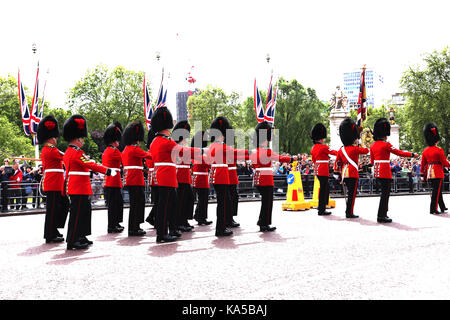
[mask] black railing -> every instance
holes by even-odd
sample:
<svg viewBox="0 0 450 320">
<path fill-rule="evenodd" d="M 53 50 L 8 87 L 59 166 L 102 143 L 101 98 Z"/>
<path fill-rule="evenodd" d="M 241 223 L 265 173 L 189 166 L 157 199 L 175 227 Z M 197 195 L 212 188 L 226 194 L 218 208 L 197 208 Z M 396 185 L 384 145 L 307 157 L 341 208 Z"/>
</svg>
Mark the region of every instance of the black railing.
<svg viewBox="0 0 450 320">
<path fill-rule="evenodd" d="M 0 207 L 3 212 L 15 212 L 25 210 L 30 210 L 43 209 L 45 206 L 46 195 L 41 191 L 40 184 L 36 182 L 30 182 L 22 183 L 3 181 L 0 188 Z M 429 184 L 425 183 L 417 176 L 413 175 L 402 177 L 394 175 L 391 187 L 391 194 L 400 194 L 429 193 L 431 190 Z M 253 179 L 249 176 L 239 176 L 239 184 L 237 188 L 239 197 L 242 201 L 259 199 L 259 193 L 253 185 Z M 380 188 L 377 184 L 375 179 L 369 174 L 362 173 L 358 182 L 358 195 L 375 195 L 380 193 Z M 91 199 L 93 207 L 104 207 L 103 179 L 96 176 L 90 181 L 93 193 Z M 285 199 L 288 187 L 286 179 L 287 175 L 274 175 L 274 199 Z M 302 182 L 305 198 L 311 198 L 313 194 L 314 184 L 314 175 L 302 175 Z M 337 197 L 344 196 L 344 192 L 339 179 L 331 176 L 329 180 L 330 190 L 331 197 Z M 443 188 L 444 193 L 450 191 L 449 173 L 445 173 Z M 151 197 L 151 188 L 146 184 L 145 188 L 146 202 L 149 205 Z M 129 203 L 128 191 L 124 187 L 122 190 L 125 204 Z M 215 192 L 211 185 L 209 194 L 211 203 L 215 201 Z"/>
</svg>

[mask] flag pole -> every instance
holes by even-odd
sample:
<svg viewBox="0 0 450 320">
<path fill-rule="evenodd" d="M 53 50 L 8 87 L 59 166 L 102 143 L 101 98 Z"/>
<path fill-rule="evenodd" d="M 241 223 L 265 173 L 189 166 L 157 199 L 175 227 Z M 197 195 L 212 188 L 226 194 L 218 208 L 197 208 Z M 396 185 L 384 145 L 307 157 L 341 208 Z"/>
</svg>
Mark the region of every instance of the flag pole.
<svg viewBox="0 0 450 320">
<path fill-rule="evenodd" d="M 32 46 L 33 59 L 33 63 L 35 63 L 37 59 L 38 59 L 36 54 L 37 50 L 37 46 L 36 43 L 33 43 Z M 39 144 L 37 143 L 35 143 L 35 159 L 40 159 L 39 150 Z M 36 133 L 32 133 L 32 141 L 35 142 L 37 141 Z M 38 166 L 40 163 L 41 162 L 37 161 L 35 163 L 35 168 L 38 168 Z M 30 113 L 30 131 L 31 129 L 31 123 L 32 113 Z M 36 70 L 38 70 L 39 66 L 39 64 L 38 62 Z M 36 104 L 39 105 L 38 102 L 40 101 L 36 101 Z M 33 112 L 33 110 L 30 111 Z"/>
</svg>

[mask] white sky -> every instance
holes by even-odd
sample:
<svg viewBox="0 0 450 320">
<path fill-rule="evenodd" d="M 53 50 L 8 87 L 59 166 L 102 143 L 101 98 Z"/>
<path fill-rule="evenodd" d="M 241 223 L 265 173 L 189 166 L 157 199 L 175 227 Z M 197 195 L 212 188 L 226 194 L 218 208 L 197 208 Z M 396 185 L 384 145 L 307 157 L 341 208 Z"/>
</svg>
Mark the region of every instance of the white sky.
<svg viewBox="0 0 450 320">
<path fill-rule="evenodd" d="M 247 0 L 209 1 L 192 0 L 176 1 L 119 1 L 81 0 L 75 1 L 23 0 L 19 1 L 2 1 L 0 5 L 0 76 L 17 75 L 18 66 L 25 84 L 31 92 L 34 85 L 35 66 L 31 49 L 32 42 L 37 43 L 43 81 L 48 68 L 49 73 L 46 97 L 54 108 L 64 106 L 66 93 L 87 70 L 100 63 L 113 67 L 121 65 L 130 70 L 145 71 L 155 95 L 158 88 L 163 64 L 170 77 L 167 84 L 169 108 L 175 109 L 175 92 L 187 90 L 186 74 L 193 64 L 198 89 L 210 84 L 241 93 L 244 98 L 253 94 L 253 81 L 256 76 L 260 90 L 267 90 L 271 70 L 287 79 L 297 78 L 303 85 L 316 89 L 320 99 L 328 100 L 336 85 L 342 84 L 342 74 L 360 67 L 364 64 L 375 69 L 384 77 L 387 94 L 395 93 L 402 72 L 411 64 L 418 64 L 425 53 L 450 45 L 449 0 L 406 1 L 400 0 L 342 1 L 251 1 Z M 155 51 L 161 51 L 161 63 L 156 63 Z M 270 67 L 266 61 L 267 52 L 271 55 Z"/>
</svg>

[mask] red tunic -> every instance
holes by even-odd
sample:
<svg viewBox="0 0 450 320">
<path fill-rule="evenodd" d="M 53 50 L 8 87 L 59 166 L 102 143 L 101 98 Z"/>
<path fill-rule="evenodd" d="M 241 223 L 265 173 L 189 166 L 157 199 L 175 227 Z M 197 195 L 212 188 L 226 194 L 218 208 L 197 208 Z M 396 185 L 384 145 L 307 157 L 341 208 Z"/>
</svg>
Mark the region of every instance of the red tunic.
<svg viewBox="0 0 450 320">
<path fill-rule="evenodd" d="M 192 158 L 201 154 L 201 149 L 185 147 L 177 144 L 174 140 L 167 136 L 162 134 L 157 134 L 150 147 L 150 151 L 153 156 L 154 168 L 153 183 L 157 186 L 172 187 L 177 188 L 177 181 L 176 160 L 177 156 L 183 157 L 184 156 L 189 156 Z"/>
<path fill-rule="evenodd" d="M 255 169 L 254 177 L 254 186 L 274 186 L 273 178 L 273 174 L 272 161 L 283 162 L 289 163 L 291 161 L 291 157 L 285 156 L 281 156 L 275 153 L 271 149 L 265 148 L 260 148 L 260 147 L 253 151 L 250 157 L 252 164 Z"/>
<path fill-rule="evenodd" d="M 124 175 L 125 185 L 130 186 L 145 186 L 143 171 L 143 158 L 151 158 L 151 153 L 143 150 L 137 145 L 127 145 L 122 153 L 122 161 L 124 169 Z"/>
<path fill-rule="evenodd" d="M 248 151 L 246 155 L 243 150 L 239 150 L 239 151 L 235 159 L 230 163 L 228 163 L 228 167 L 229 179 L 231 185 L 238 185 L 239 181 L 237 173 L 237 160 L 249 160 L 249 158 Z"/>
<path fill-rule="evenodd" d="M 329 177 L 329 156 L 330 154 L 335 156 L 339 153 L 337 151 L 330 149 L 327 145 L 317 144 L 312 147 L 311 152 L 312 160 L 314 163 L 314 174 L 320 176 L 325 176 Z"/>
<path fill-rule="evenodd" d="M 11 181 L 10 188 L 14 189 L 19 188 L 20 188 L 20 183 L 22 182 L 23 176 L 23 172 L 19 169 L 17 169 L 12 176 L 10 176 L 9 180 Z"/>
<path fill-rule="evenodd" d="M 117 174 L 114 176 L 105 176 L 105 180 L 104 187 L 117 187 L 122 188 L 122 183 L 120 173 L 120 169 L 122 162 L 122 157 L 121 153 L 118 148 L 112 146 L 108 146 L 105 150 L 102 156 L 102 163 L 104 166 L 115 170 Z"/>
<path fill-rule="evenodd" d="M 64 188 L 64 179 L 63 158 L 64 154 L 55 146 L 51 144 L 46 144 L 43 148 L 41 154 L 41 158 L 44 171 L 43 186 L 43 191 L 58 191 L 62 192 Z"/>
<path fill-rule="evenodd" d="M 70 144 L 64 155 L 63 159 L 66 170 L 66 178 L 65 183 L 66 187 L 65 192 L 70 195 L 92 195 L 92 192 L 90 180 L 90 170 L 104 174 L 106 173 L 108 168 L 102 165 L 97 164 L 92 160 L 78 147 Z"/>
<path fill-rule="evenodd" d="M 427 179 L 440 178 L 444 178 L 443 166 L 450 167 L 450 162 L 448 162 L 445 156 L 444 150 L 436 146 L 430 146 L 425 148 L 422 154 L 421 168 L 421 172 Z"/>
<path fill-rule="evenodd" d="M 383 178 L 392 179 L 391 169 L 390 164 L 390 153 L 403 157 L 411 157 L 414 155 L 410 152 L 407 152 L 399 150 L 393 147 L 390 143 L 383 141 L 375 141 L 372 145 L 370 149 L 371 162 L 374 166 L 374 178 Z"/>
<path fill-rule="evenodd" d="M 180 183 L 186 184 L 190 184 L 192 183 L 191 172 L 191 160 L 189 159 L 181 159 L 181 160 L 177 162 L 177 167 L 176 165 L 177 171 L 177 182 Z"/>
<path fill-rule="evenodd" d="M 210 166 L 208 163 L 208 159 L 206 155 L 203 155 L 202 160 L 196 159 L 193 160 L 192 177 L 192 186 L 195 188 L 204 188 L 209 189 L 209 178 L 208 178 Z"/>
<path fill-rule="evenodd" d="M 359 178 L 358 166 L 359 162 L 359 154 L 365 154 L 369 153 L 369 148 L 363 148 L 356 146 L 347 146 L 343 147 L 338 151 L 335 163 L 335 171 L 338 166 L 342 165 L 341 174 L 343 178 Z M 344 147 L 348 157 L 352 160 L 356 167 L 347 159 L 343 152 Z"/>
<path fill-rule="evenodd" d="M 210 180 L 211 184 L 225 184 L 229 185 L 230 183 L 229 164 L 233 164 L 237 159 L 248 157 L 248 150 L 235 149 L 229 146 L 224 143 L 219 141 L 215 141 L 209 146 L 208 151 L 208 157 L 211 163 Z"/>
</svg>

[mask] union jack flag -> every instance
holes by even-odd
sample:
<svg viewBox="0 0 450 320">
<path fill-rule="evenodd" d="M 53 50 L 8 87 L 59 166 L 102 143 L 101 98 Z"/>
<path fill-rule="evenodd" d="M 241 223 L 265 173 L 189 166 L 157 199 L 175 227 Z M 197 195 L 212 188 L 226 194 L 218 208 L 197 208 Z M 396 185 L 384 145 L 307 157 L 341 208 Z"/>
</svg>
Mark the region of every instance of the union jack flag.
<svg viewBox="0 0 450 320">
<path fill-rule="evenodd" d="M 40 121 L 39 116 L 39 100 L 38 96 L 39 90 L 39 63 L 38 61 L 36 79 L 33 97 L 31 108 L 30 126 L 30 130 L 32 134 L 36 134 L 37 133 L 37 129 Z"/>
<path fill-rule="evenodd" d="M 265 115 L 264 119 L 268 122 L 272 124 L 274 123 L 274 119 L 276 103 L 278 87 L 278 83 L 277 85 L 272 96 L 272 89 L 271 85 L 269 88 L 270 92 L 268 95 L 268 97 L 269 98 L 270 95 L 270 100 L 268 98 L 268 101 L 267 105 L 266 106 Z"/>
<path fill-rule="evenodd" d="M 144 75 L 143 92 L 144 100 L 144 104 L 145 120 L 148 131 L 150 131 L 151 127 L 151 118 L 153 113 L 153 109 L 151 105 L 150 99 L 150 95 L 148 89 L 145 76 Z"/>
<path fill-rule="evenodd" d="M 158 94 L 157 99 L 155 106 L 155 110 L 166 105 L 166 101 L 167 89 L 164 93 L 163 82 L 164 74 L 164 70 L 163 68 L 162 74 L 162 78 L 161 83 Z"/>
<path fill-rule="evenodd" d="M 256 84 L 256 80 L 255 78 L 254 85 L 254 104 L 256 116 L 256 118 L 258 122 L 259 123 L 264 121 L 264 113 L 261 96 L 260 97 L 260 93 Z"/>
<path fill-rule="evenodd" d="M 362 128 L 362 124 L 365 120 L 367 111 L 366 108 L 364 104 L 367 100 L 365 82 L 365 69 L 366 71 L 365 65 L 361 74 L 360 81 L 360 90 L 358 99 L 357 120 L 357 125 Z"/>
<path fill-rule="evenodd" d="M 29 107 L 27 101 L 26 95 L 24 90 L 23 85 L 20 79 L 20 70 L 18 73 L 18 91 L 22 118 L 23 126 L 25 134 L 28 136 L 31 134 L 30 129 L 30 116 Z"/>
</svg>

